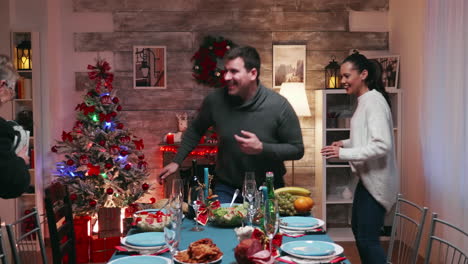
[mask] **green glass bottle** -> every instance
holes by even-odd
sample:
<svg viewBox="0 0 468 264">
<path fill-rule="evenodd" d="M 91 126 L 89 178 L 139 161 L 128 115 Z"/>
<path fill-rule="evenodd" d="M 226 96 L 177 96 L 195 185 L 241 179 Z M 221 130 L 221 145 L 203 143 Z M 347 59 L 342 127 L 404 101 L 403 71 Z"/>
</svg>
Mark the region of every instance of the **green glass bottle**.
<svg viewBox="0 0 468 264">
<path fill-rule="evenodd" d="M 273 172 L 269 171 L 271 172 L 266 172 L 266 185 L 268 192 L 268 199 L 275 199 L 274 186 L 274 176 Z"/>
</svg>

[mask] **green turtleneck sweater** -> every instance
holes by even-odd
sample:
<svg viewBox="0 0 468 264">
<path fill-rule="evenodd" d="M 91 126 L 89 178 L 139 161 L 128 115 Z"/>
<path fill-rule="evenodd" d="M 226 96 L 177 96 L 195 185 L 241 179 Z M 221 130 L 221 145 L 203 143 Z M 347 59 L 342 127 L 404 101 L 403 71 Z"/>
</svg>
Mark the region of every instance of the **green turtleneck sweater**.
<svg viewBox="0 0 468 264">
<path fill-rule="evenodd" d="M 209 127 L 213 126 L 218 136 L 219 142 L 215 181 L 237 188 L 242 188 L 245 171 L 255 171 L 257 183 L 263 183 L 267 171 L 274 171 L 276 188 L 284 186 L 283 176 L 286 172 L 283 160 L 296 160 L 302 158 L 304 151 L 302 135 L 298 118 L 289 102 L 284 97 L 260 84 L 253 98 L 244 103 L 239 97 L 229 96 L 224 89 L 219 89 L 209 94 L 204 100 L 200 112 L 184 134 L 180 148 L 173 161 L 180 165 L 185 158 L 197 145 L 200 139 Z M 255 156 L 242 153 L 234 137 L 235 133 L 241 137 L 241 130 L 254 133 L 263 144 L 263 151 Z"/>
</svg>

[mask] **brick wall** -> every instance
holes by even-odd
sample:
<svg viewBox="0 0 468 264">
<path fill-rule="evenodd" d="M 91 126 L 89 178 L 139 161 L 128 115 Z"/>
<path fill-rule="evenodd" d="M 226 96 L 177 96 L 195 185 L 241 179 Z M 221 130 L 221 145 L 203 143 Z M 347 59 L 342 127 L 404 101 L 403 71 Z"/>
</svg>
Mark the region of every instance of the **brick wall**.
<svg viewBox="0 0 468 264">
<path fill-rule="evenodd" d="M 192 78 L 190 57 L 197 50 L 205 34 L 221 35 L 239 44 L 251 45 L 258 49 L 262 60 L 261 81 L 268 87 L 272 87 L 272 44 L 303 44 L 307 46 L 306 86 L 312 117 L 300 117 L 306 151 L 304 158 L 295 162 L 295 184 L 314 190 L 314 154 L 316 150 L 314 143 L 314 89 L 321 89 L 323 85 L 323 69 L 333 54 L 339 62 L 354 48 L 365 50 L 388 50 L 388 32 L 350 32 L 348 23 L 349 11 L 388 11 L 388 0 L 190 0 L 73 0 L 74 12 L 111 12 L 113 16 L 114 32 L 95 32 L 75 33 L 74 39 L 75 51 L 79 52 L 100 51 L 111 51 L 114 56 L 114 68 L 116 76 L 114 83 L 123 106 L 122 117 L 124 123 L 145 141 L 146 153 L 151 165 L 151 177 L 155 179 L 163 161 L 157 147 L 165 133 L 178 130 L 175 113 L 184 112 L 195 113 L 205 95 L 213 89 L 196 84 Z M 136 90 L 132 88 L 132 49 L 133 45 L 167 45 L 167 90 Z M 85 73 L 76 73 L 76 87 L 81 88 L 86 80 Z M 290 168 L 286 178 L 288 183 L 292 182 Z M 291 167 L 291 162 L 287 162 L 287 167 Z"/>
</svg>

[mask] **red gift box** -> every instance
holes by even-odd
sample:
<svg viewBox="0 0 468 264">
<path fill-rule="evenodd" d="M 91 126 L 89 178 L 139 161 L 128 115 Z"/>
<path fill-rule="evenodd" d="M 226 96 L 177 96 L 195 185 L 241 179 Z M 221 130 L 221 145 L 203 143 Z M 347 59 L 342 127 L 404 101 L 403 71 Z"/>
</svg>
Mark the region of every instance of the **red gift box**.
<svg viewBox="0 0 468 264">
<path fill-rule="evenodd" d="M 76 259 L 77 263 L 89 263 L 90 255 L 89 256 L 90 238 L 88 235 L 88 225 L 91 218 L 88 216 L 76 216 L 74 219 L 74 228 L 75 236 L 76 244 L 75 242 L 76 255 Z"/>
<path fill-rule="evenodd" d="M 91 262 L 108 262 L 109 260 L 112 256 L 115 251 L 115 246 L 121 245 L 120 244 L 120 237 L 98 238 L 98 236 L 97 235 L 93 235 L 91 239 Z"/>
</svg>

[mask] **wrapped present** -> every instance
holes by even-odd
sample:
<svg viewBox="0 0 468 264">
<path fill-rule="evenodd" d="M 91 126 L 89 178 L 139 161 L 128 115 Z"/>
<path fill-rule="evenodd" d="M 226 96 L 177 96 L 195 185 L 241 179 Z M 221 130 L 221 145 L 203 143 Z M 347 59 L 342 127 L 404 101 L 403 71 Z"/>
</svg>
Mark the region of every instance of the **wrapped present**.
<svg viewBox="0 0 468 264">
<path fill-rule="evenodd" d="M 75 216 L 74 221 L 73 219 L 74 225 L 75 239 L 76 259 L 77 263 L 88 263 L 90 258 L 89 252 L 90 244 L 90 237 L 88 234 L 89 223 L 92 217 L 86 216 Z"/>
<path fill-rule="evenodd" d="M 112 256 L 115 251 L 115 246 L 121 245 L 120 244 L 120 237 L 114 237 L 100 238 L 96 235 L 91 236 L 91 244 L 90 248 L 91 258 L 91 262 L 108 262 L 109 260 Z"/>
</svg>

